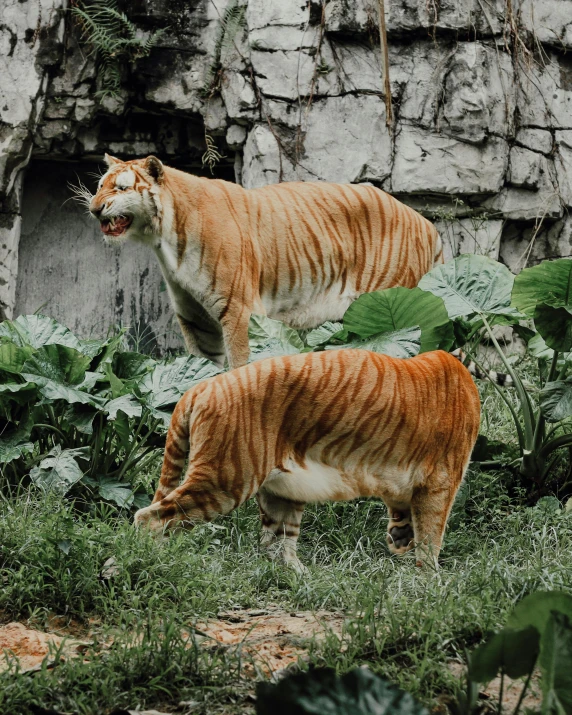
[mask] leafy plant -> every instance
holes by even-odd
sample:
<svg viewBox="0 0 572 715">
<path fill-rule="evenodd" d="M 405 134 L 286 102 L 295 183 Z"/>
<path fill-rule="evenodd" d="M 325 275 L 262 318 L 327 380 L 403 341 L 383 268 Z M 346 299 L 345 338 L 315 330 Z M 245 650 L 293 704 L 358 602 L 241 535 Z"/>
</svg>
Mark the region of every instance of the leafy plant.
<svg viewBox="0 0 572 715">
<path fill-rule="evenodd" d="M 572 384 L 566 378 L 570 365 L 570 352 L 572 348 L 572 261 L 565 259 L 546 261 L 535 267 L 525 270 L 515 278 L 505 266 L 484 256 L 464 255 L 447 264 L 435 268 L 420 281 L 419 288 L 442 298 L 450 318 L 455 320 L 458 341 L 467 343 L 469 356 L 476 360 L 471 348 L 486 335 L 494 346 L 506 370 L 511 376 L 520 407 L 517 412 L 503 392 L 498 390 L 512 416 L 517 433 L 519 457 L 516 463 L 530 494 L 537 497 L 549 491 L 551 485 L 548 478 L 558 458 L 558 450 L 572 446 L 572 433 L 569 419 L 572 415 Z M 537 359 L 540 379 L 544 377 L 546 360 L 551 363 L 541 391 L 539 403 L 535 404 L 525 382 L 515 369 L 499 344 L 492 328 L 497 324 L 514 326 L 528 341 L 530 354 Z M 570 484 L 566 482 L 559 485 L 560 489 L 568 488 Z M 534 321 L 535 331 L 529 326 Z M 547 423 L 553 424 L 548 430 Z"/>
<path fill-rule="evenodd" d="M 165 30 L 154 31 L 145 38 L 141 37 L 136 27 L 123 12 L 119 11 L 117 0 L 79 0 L 72 8 L 72 12 L 80 25 L 83 37 L 91 46 L 96 59 L 98 80 L 100 84 L 97 94 L 101 96 L 117 96 L 120 90 L 121 76 L 121 63 L 131 62 L 139 58 L 148 56 Z"/>
<path fill-rule="evenodd" d="M 223 68 L 223 55 L 232 48 L 234 41 L 239 30 L 245 26 L 246 20 L 246 5 L 237 0 L 230 0 L 227 5 L 221 18 L 214 47 L 214 54 L 212 62 L 208 69 L 207 75 L 202 92 L 203 96 L 208 97 L 212 96 L 219 88 L 220 79 Z"/>
<path fill-rule="evenodd" d="M 133 474 L 154 461 L 159 454 L 172 409 L 183 393 L 197 382 L 218 373 L 219 369 L 206 359 L 186 357 L 160 361 L 123 349 L 123 333 L 105 340 L 81 340 L 53 319 L 40 315 L 31 315 L 0 323 L 0 461 L 5 481 L 10 474 L 17 481 L 27 477 L 41 489 L 64 495 L 70 492 L 96 495 L 121 507 L 145 504 L 147 496 L 135 488 Z"/>
<path fill-rule="evenodd" d="M 501 704 L 505 676 L 512 678 L 527 677 L 513 715 L 519 714 L 535 668 L 539 667 L 542 676 L 541 683 L 543 694 L 542 712 L 569 715 L 572 710 L 572 596 L 558 591 L 532 593 L 519 602 L 509 617 L 506 628 L 493 635 L 470 655 L 467 694 L 464 700 L 465 713 L 475 712 L 477 683 L 488 683 L 500 673 L 501 678 L 499 698 Z"/>
<path fill-rule="evenodd" d="M 410 695 L 376 675 L 366 668 L 357 668 L 338 678 L 333 670 L 326 667 L 286 677 L 276 684 L 262 682 L 257 684 L 256 715 L 345 715 L 349 713 L 356 715 L 428 715 L 428 711 Z"/>
</svg>

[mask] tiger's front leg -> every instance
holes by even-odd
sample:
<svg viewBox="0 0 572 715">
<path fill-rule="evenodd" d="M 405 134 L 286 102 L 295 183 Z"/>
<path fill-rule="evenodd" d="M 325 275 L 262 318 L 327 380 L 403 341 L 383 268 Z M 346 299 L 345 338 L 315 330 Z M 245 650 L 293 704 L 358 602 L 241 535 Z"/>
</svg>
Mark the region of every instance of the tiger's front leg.
<svg viewBox="0 0 572 715">
<path fill-rule="evenodd" d="M 299 573 L 305 573 L 307 569 L 298 558 L 297 551 L 297 543 L 300 531 L 300 525 L 305 503 L 291 500 L 276 495 L 262 487 L 257 495 L 262 525 L 262 533 L 260 543 L 261 547 L 265 549 L 272 560 L 279 560 Z"/>
<path fill-rule="evenodd" d="M 220 367 L 224 366 L 225 355 L 224 342 L 222 332 L 219 327 L 212 322 L 207 323 L 203 322 L 198 319 L 192 321 L 178 314 L 177 315 L 186 348 L 189 354 L 210 359 Z"/>
<path fill-rule="evenodd" d="M 216 480 L 202 476 L 197 476 L 190 470 L 187 475 L 184 482 L 166 496 L 155 501 L 151 505 L 136 512 L 134 522 L 136 527 L 145 527 L 154 533 L 161 534 L 168 530 L 172 530 L 178 527 L 191 528 L 198 523 L 211 521 L 220 515 L 226 515 L 235 509 L 241 502 L 241 497 L 219 489 Z"/>
<path fill-rule="evenodd" d="M 250 354 L 248 329 L 250 317 L 252 311 L 244 305 L 230 304 L 222 312 L 220 320 L 222 328 L 225 349 L 229 364 L 230 369 L 234 369 L 240 367 L 248 362 Z"/>
</svg>

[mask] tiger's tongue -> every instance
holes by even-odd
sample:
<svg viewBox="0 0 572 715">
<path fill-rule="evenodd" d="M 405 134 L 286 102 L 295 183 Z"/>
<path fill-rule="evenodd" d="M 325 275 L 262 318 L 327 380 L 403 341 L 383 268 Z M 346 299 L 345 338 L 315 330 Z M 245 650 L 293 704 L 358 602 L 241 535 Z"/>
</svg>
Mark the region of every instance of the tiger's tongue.
<svg viewBox="0 0 572 715">
<path fill-rule="evenodd" d="M 122 233 L 130 224 L 131 220 L 127 218 L 121 217 L 123 218 L 117 218 L 113 224 L 109 221 L 105 221 L 101 222 L 101 229 L 105 235 L 116 235 Z"/>
</svg>

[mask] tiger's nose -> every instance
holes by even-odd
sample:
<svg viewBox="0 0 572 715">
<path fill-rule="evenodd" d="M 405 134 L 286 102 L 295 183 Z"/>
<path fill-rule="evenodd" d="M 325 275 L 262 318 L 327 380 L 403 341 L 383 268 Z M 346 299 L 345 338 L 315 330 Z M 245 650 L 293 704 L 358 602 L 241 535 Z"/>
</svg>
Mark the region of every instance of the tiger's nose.
<svg viewBox="0 0 572 715">
<path fill-rule="evenodd" d="M 101 203 L 97 204 L 92 201 L 90 208 L 91 213 L 96 217 L 99 217 L 105 207 L 105 203 Z"/>
</svg>

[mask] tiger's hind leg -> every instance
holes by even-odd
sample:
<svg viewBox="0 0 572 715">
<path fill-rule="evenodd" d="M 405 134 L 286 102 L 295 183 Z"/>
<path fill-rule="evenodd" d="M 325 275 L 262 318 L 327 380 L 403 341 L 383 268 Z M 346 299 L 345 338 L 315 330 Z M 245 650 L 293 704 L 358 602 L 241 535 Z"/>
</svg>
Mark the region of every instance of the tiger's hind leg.
<svg viewBox="0 0 572 715">
<path fill-rule="evenodd" d="M 299 573 L 304 573 L 307 569 L 298 558 L 297 551 L 297 542 L 300 531 L 300 525 L 305 505 L 304 502 L 293 501 L 276 495 L 262 487 L 257 495 L 262 525 L 262 533 L 260 543 L 261 547 L 265 549 L 272 560 L 280 559 L 286 565 L 291 567 Z"/>
<path fill-rule="evenodd" d="M 464 471 L 460 474 L 451 476 L 445 468 L 441 470 L 436 470 L 425 486 L 415 491 L 412 498 L 411 509 L 415 539 L 416 557 L 418 566 L 429 564 L 436 566 L 448 518 L 458 489 L 461 483 Z"/>
<path fill-rule="evenodd" d="M 414 532 L 410 507 L 388 505 L 389 517 L 389 521 L 387 531 L 387 542 L 390 552 L 394 554 L 403 554 L 410 550 L 414 547 Z"/>
</svg>

